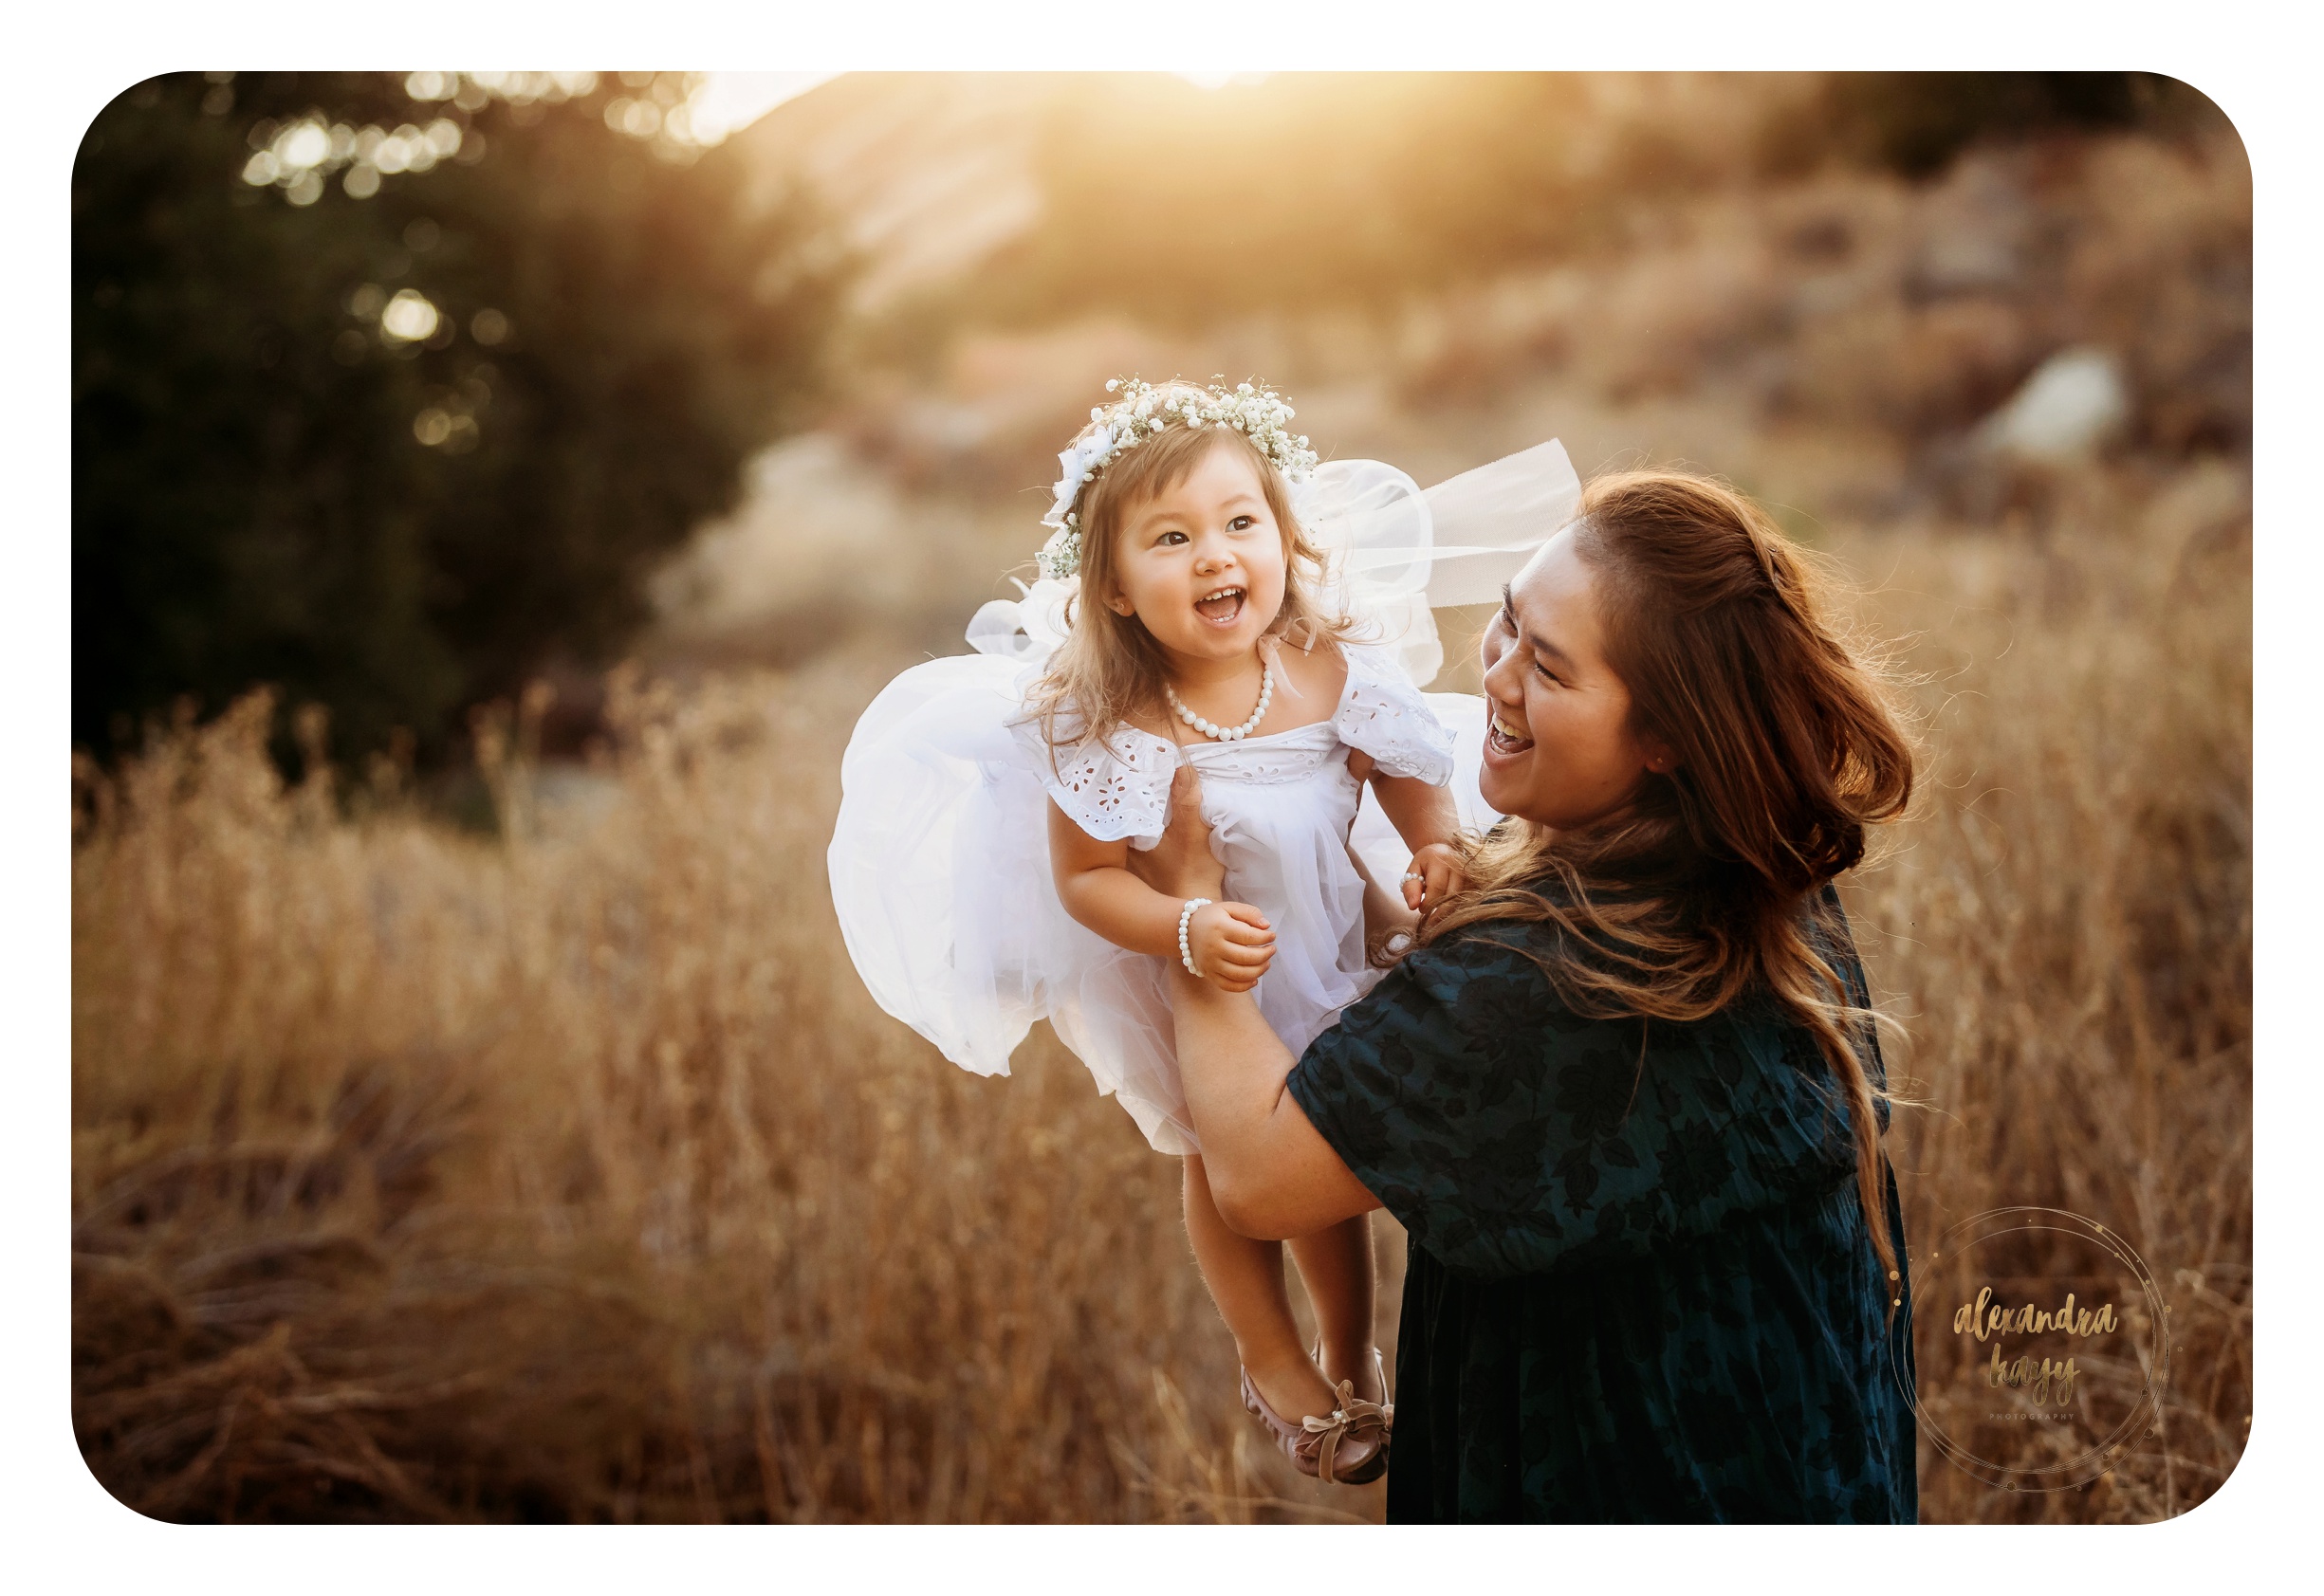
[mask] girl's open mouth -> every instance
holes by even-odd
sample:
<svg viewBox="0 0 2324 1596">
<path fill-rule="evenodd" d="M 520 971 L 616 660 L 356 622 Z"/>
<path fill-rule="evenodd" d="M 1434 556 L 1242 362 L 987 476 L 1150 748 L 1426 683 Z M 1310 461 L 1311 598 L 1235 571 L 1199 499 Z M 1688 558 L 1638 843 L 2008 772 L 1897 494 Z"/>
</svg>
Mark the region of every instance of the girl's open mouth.
<svg viewBox="0 0 2324 1596">
<path fill-rule="evenodd" d="M 1516 755 L 1533 747 L 1533 739 L 1510 725 L 1496 709 L 1489 713 L 1486 744 L 1492 751 L 1504 755 Z"/>
<path fill-rule="evenodd" d="M 1196 611 L 1207 622 L 1222 627 L 1231 627 L 1238 619 L 1245 601 L 1245 590 L 1239 586 L 1229 586 L 1217 589 L 1198 599 L 1195 604 Z"/>
</svg>

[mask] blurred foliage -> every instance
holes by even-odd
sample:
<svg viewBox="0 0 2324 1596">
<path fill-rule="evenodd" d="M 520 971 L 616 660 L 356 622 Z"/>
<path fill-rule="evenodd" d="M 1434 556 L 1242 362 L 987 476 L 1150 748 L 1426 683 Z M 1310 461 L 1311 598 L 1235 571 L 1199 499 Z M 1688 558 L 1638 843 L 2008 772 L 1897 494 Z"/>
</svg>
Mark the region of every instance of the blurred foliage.
<svg viewBox="0 0 2324 1596">
<path fill-rule="evenodd" d="M 739 156 L 643 140 L 621 81 L 508 100 L 468 87 L 457 103 L 415 102 L 400 74 L 182 74 L 141 83 L 104 108 L 85 136 L 73 175 L 74 738 L 112 752 L 138 717 L 188 693 L 214 709 L 260 680 L 329 706 L 341 753 L 377 746 L 400 725 L 441 753 L 455 711 L 551 663 L 602 661 L 643 616 L 642 576 L 699 521 L 730 505 L 746 454 L 801 417 L 849 263 L 803 199 L 747 204 Z M 457 156 L 400 174 L 334 160 L 302 189 L 267 184 L 261 167 L 298 125 L 402 130 L 441 119 L 457 128 Z"/>
<path fill-rule="evenodd" d="M 1835 157 L 1916 177 L 1934 176 L 1973 144 L 2070 128 L 2172 127 L 2218 113 L 2205 97 L 2178 80 L 2137 72 L 1874 72 L 1831 74 L 1817 94 L 1791 113 L 1772 119 L 1762 145 L 1763 158 L 1776 167 L 1803 168 Z"/>
<path fill-rule="evenodd" d="M 1036 156 L 1044 221 L 964 292 L 971 310 L 1020 322 L 1048 320 L 1061 309 L 1118 309 L 1154 324 L 1191 327 L 1225 314 L 1326 303 L 1380 305 L 1447 283 L 1480 279 L 1516 264 L 1568 258 L 1624 244 L 1676 194 L 1835 163 L 1931 176 L 1970 146 L 2061 127 L 2167 126 L 2218 114 L 2199 93 L 2171 80 L 2132 73 L 1909 73 L 1803 75 L 1535 73 L 1286 74 L 1210 91 L 1171 76 L 1080 76 L 1060 82 Z"/>
</svg>

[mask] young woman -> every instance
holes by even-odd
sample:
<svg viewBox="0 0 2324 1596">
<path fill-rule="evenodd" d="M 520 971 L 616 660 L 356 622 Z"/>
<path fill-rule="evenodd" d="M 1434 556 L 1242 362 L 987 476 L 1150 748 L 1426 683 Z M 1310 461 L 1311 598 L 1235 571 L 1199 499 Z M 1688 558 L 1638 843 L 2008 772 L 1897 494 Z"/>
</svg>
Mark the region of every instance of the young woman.
<svg viewBox="0 0 2324 1596">
<path fill-rule="evenodd" d="M 1891 1171 L 1879 1145 L 1888 1107 L 1866 987 L 1832 881 L 1862 859 L 1869 829 L 1902 813 L 1913 784 L 1911 749 L 1874 676 L 1833 625 L 1808 569 L 1758 505 L 1710 481 L 1658 472 L 1607 478 L 1514 580 L 1481 647 L 1490 721 L 1481 789 L 1506 821 L 1462 851 L 1468 880 L 1420 928 L 1418 948 L 1300 1055 L 1259 1021 L 1246 998 L 1177 976 L 1171 989 L 1189 1103 L 1225 1222 L 1252 1237 L 1306 1233 L 1384 1205 L 1407 1226 L 1411 1244 L 1396 1362 L 1397 1442 L 1388 1479 L 1392 1519 L 1912 1520 L 1916 1514 L 1909 1267 Z M 1213 892 L 1217 875 L 1191 772 L 1162 843 L 1134 864 L 1160 891 L 1190 898 Z"/>
</svg>

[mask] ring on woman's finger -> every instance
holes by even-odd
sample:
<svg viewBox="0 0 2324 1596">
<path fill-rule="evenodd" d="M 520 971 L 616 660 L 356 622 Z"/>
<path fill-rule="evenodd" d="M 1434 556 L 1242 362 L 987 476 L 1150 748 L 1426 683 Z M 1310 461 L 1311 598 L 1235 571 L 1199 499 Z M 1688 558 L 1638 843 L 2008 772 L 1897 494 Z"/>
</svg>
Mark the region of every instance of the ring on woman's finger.
<svg viewBox="0 0 2324 1596">
<path fill-rule="evenodd" d="M 1425 881 L 1426 877 L 1423 873 L 1407 871 L 1402 878 L 1405 883 Z"/>
</svg>

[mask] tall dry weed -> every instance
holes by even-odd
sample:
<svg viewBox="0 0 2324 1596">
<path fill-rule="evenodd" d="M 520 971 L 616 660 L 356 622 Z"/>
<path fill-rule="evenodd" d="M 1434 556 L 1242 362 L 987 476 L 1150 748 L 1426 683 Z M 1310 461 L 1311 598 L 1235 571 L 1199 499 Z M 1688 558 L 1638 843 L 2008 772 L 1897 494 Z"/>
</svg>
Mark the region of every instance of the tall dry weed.
<svg viewBox="0 0 2324 1596">
<path fill-rule="evenodd" d="M 286 790 L 266 756 L 272 706 L 253 696 L 210 725 L 179 727 L 114 777 L 75 768 L 75 1412 L 85 1457 L 110 1490 L 146 1513 L 185 1518 L 1017 1519 L 1336 1515 L 1374 1492 L 1325 1494 L 1242 1443 L 1222 1410 L 1233 1366 L 1180 1234 L 1175 1171 L 1053 1046 L 1034 1045 L 1019 1080 L 979 1081 L 951 1069 L 870 1005 L 841 951 L 822 876 L 839 748 L 864 681 L 765 676 L 684 694 L 615 682 L 618 749 L 596 775 L 594 802 L 544 810 L 507 724 L 481 728 L 504 835 L 485 840 L 431 822 L 382 787 L 337 803 L 325 775 Z"/>
<path fill-rule="evenodd" d="M 2153 1519 L 2183 1512 L 2214 1492 L 2239 1459 L 2251 1424 L 2251 662 L 2248 487 L 2237 471 L 2212 466 L 2163 483 L 2093 475 L 2072 486 L 2064 525 L 2046 538 L 1989 534 L 1852 545 L 1855 562 L 1885 561 L 1877 624 L 1911 635 L 1907 663 L 1920 676 L 1929 760 L 1922 798 L 1885 863 L 1859 875 L 1849 892 L 1872 975 L 1909 1036 L 1895 1062 L 1927 1107 L 1900 1112 L 1891 1141 L 1913 1245 L 1925 1254 L 1950 1225 L 2002 1206 L 2061 1207 L 2110 1227 L 2141 1254 L 2164 1292 L 2171 1347 L 2161 1420 L 2107 1476 L 2082 1490 L 2055 1494 L 1997 1492 L 1923 1450 L 1923 1513 L 1927 1519 Z M 1922 1325 L 1923 1386 L 1959 1376 L 1946 1325 Z M 2058 1460 L 2026 1436 L 2014 1461 Z"/>
<path fill-rule="evenodd" d="M 325 771 L 285 788 L 265 752 L 274 706 L 255 696 L 209 725 L 180 725 L 113 774 L 76 764 L 73 887 L 75 1423 L 91 1469 L 124 1502 L 166 1518 L 1075 1519 L 1376 1516 L 1379 1490 L 1330 1491 L 1295 1477 L 1235 1407 L 1231 1347 L 1203 1293 L 1177 1220 L 1176 1171 L 1043 1036 L 1006 1082 L 969 1078 L 871 1007 L 839 947 L 821 867 L 851 716 L 894 662 L 833 658 L 804 673 L 714 682 L 688 693 L 615 680 L 616 748 L 559 802 L 525 755 L 526 710 L 481 729 L 502 835 L 455 832 L 404 799 L 391 766 L 346 792 Z M 1895 1062 L 1931 1107 L 1902 1111 L 1892 1141 L 1916 1245 L 1984 1206 L 2050 1202 L 2102 1218 L 2138 1246 L 2171 1296 L 2176 1352 L 2163 1429 L 2098 1484 L 2048 1497 L 1990 1492 L 1923 1449 L 1924 1517 L 2156 1518 L 2199 1503 L 2235 1465 L 2250 1414 L 2250 690 L 2247 484 L 2232 471 L 2159 481 L 2098 475 L 2063 486 L 2050 533 L 1878 532 L 1835 545 L 1923 686 L 1930 780 L 1888 859 L 1849 886 L 1871 969 L 1911 1036 Z"/>
</svg>

